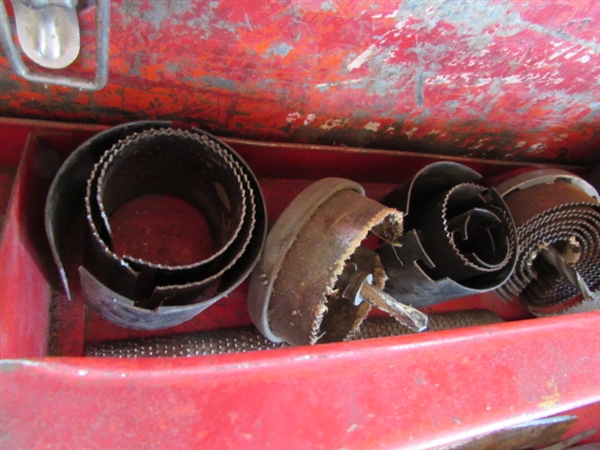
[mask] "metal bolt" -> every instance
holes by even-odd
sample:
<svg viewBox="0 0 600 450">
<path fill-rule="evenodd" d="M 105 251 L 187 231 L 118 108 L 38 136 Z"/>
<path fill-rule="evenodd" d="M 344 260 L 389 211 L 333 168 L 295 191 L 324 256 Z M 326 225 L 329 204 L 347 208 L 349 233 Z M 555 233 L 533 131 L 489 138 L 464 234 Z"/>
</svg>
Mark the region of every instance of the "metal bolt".
<svg viewBox="0 0 600 450">
<path fill-rule="evenodd" d="M 385 311 L 405 326 L 414 331 L 419 332 L 427 330 L 428 324 L 428 316 L 415 308 L 401 303 L 395 300 L 392 296 L 372 285 L 373 277 L 370 273 L 358 271 L 351 275 L 350 279 L 342 295 L 345 298 L 358 305 L 364 301 L 381 310 Z"/>
</svg>

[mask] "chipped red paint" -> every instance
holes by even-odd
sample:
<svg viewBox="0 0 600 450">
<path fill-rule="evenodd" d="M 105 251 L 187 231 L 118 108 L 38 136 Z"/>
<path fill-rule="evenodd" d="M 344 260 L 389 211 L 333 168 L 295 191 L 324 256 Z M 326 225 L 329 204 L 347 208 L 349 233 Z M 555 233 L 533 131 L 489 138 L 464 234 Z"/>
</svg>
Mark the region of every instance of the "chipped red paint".
<svg viewBox="0 0 600 450">
<path fill-rule="evenodd" d="M 110 124 L 140 118 L 166 118 L 195 123 L 221 135 L 278 141 L 365 146 L 497 159 L 586 163 L 599 160 L 600 108 L 597 95 L 600 60 L 598 38 L 600 3 L 590 0 L 523 2 L 502 0 L 422 1 L 315 1 L 273 2 L 233 1 L 157 2 L 137 0 L 111 3 L 110 85 L 96 93 L 30 84 L 13 75 L 5 58 L 0 58 L 0 111 L 2 115 Z M 87 9 L 81 15 L 84 53 L 69 71 L 90 76 L 94 69 L 93 11 Z"/>
</svg>

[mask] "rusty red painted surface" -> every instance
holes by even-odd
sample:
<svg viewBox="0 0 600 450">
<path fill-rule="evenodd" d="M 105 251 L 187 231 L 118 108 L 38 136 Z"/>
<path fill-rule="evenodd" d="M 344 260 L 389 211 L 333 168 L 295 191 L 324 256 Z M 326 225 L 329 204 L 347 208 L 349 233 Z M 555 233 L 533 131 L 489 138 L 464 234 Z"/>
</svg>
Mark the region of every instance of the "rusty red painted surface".
<svg viewBox="0 0 600 450">
<path fill-rule="evenodd" d="M 273 2 L 235 1 L 154 2 L 149 0 L 111 2 L 110 83 L 105 89 L 94 93 L 30 84 L 13 75 L 5 58 L 0 56 L 0 111 L 1 115 L 111 124 L 129 119 L 166 118 L 194 123 L 220 135 L 269 140 L 374 147 L 487 158 L 572 163 L 594 163 L 600 159 L 600 104 L 598 96 L 600 3 L 593 0 L 522 2 L 512 0 L 440 1 L 319 1 L 305 0 Z M 68 72 L 90 76 L 93 71 L 93 10 L 85 10 L 81 15 L 84 52 Z"/>
<path fill-rule="evenodd" d="M 142 358 L 128 361 L 97 358 L 46 358 L 30 360 L 3 360 L 0 365 L 3 382 L 11 388 L 1 390 L 2 422 L 7 448 L 253 448 L 269 449 L 394 448 L 428 449 L 538 418 L 545 417 L 586 405 L 594 415 L 598 412 L 597 364 L 591 360 L 588 346 L 571 344 L 587 338 L 596 343 L 600 338 L 597 312 L 582 316 L 577 327 L 571 327 L 565 317 L 543 319 L 467 329 L 456 339 L 448 332 L 325 345 L 314 348 L 298 347 L 249 354 L 215 355 L 198 358 Z M 598 424 L 595 416 L 577 426 L 590 428 Z"/>
</svg>

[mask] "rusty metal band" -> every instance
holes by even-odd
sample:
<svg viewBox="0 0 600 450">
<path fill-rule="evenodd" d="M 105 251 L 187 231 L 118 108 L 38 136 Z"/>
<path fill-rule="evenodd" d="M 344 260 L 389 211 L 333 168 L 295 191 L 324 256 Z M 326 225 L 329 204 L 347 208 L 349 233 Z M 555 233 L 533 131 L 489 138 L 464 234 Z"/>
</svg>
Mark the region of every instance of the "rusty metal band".
<svg viewBox="0 0 600 450">
<path fill-rule="evenodd" d="M 142 339 L 88 344 L 85 351 L 86 356 L 103 357 L 133 358 L 138 357 L 190 357 L 217 354 L 226 354 L 268 350 L 289 347 L 285 342 L 275 343 L 269 340 L 254 327 L 242 328 L 176 335 L 151 337 Z M 428 331 L 437 331 L 501 323 L 503 320 L 493 312 L 484 310 L 474 310 L 430 315 L 430 322 Z M 415 333 L 391 317 L 365 319 L 360 328 L 347 337 L 346 341 L 352 341 L 411 334 Z"/>
<path fill-rule="evenodd" d="M 65 289 L 70 297 L 70 290 L 62 260 L 61 250 L 74 215 L 84 209 L 90 238 L 84 265 L 79 268 L 83 301 L 106 319 L 123 326 L 141 329 L 159 329 L 176 325 L 190 319 L 233 290 L 252 270 L 260 254 L 266 234 L 266 209 L 258 182 L 241 157 L 218 139 L 200 130 L 178 130 L 170 128 L 163 122 L 145 122 L 128 124 L 109 130 L 83 144 L 67 159 L 51 186 L 46 205 L 46 229 Z M 164 194 L 180 198 L 193 206 L 203 215 L 208 225 L 213 251 L 210 257 L 185 265 L 170 265 L 114 252 L 109 217 L 127 202 L 146 194 Z"/>
<path fill-rule="evenodd" d="M 377 249 L 388 278 L 385 290 L 398 301 L 416 307 L 424 307 L 463 296 L 494 290 L 508 279 L 516 263 L 517 243 L 515 226 L 505 203 L 495 189 L 480 184 L 481 175 L 469 168 L 460 164 L 448 162 L 439 162 L 427 166 L 418 172 L 413 178 L 390 193 L 382 200 L 385 205 L 405 211 L 404 235 Z"/>
<path fill-rule="evenodd" d="M 336 284 L 350 260 L 362 270 L 374 274 L 376 278 L 384 275 L 376 271 L 375 258 L 362 258 L 363 248 L 359 245 L 371 233 L 391 239 L 402 233 L 402 213 L 365 197 L 361 186 L 349 180 L 334 178 L 325 178 L 311 185 L 295 198 L 281 215 L 268 235 L 264 253 L 252 275 L 248 298 L 250 315 L 259 330 L 274 343 L 284 341 L 294 345 L 307 345 L 319 342 L 340 341 L 359 326 L 370 310 L 370 306 L 366 302 L 356 305 L 336 295 Z M 376 279 L 374 284 L 383 282 Z"/>
<path fill-rule="evenodd" d="M 502 183 L 498 187 L 514 218 L 517 229 L 520 248 L 515 272 L 497 292 L 507 300 L 518 297 L 521 303 L 537 316 L 600 309 L 600 204 L 598 194 L 594 188 L 584 180 L 568 172 L 556 170 L 537 170 L 518 175 Z M 577 283 L 570 282 L 559 273 L 559 269 L 545 262 L 541 255 L 549 249 L 559 256 L 560 262 L 567 269 L 571 268 L 580 276 L 579 280 L 590 293 L 585 297 L 577 287 Z"/>
</svg>

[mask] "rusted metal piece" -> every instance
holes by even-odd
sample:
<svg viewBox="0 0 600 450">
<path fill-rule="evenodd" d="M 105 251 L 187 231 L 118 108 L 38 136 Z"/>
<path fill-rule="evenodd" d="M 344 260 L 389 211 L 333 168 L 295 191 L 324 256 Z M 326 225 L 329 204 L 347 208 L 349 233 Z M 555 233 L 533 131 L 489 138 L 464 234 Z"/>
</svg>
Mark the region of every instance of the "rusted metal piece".
<svg viewBox="0 0 600 450">
<path fill-rule="evenodd" d="M 593 428 L 577 434 L 569 438 L 560 441 L 546 447 L 541 448 L 538 450 L 563 450 L 567 449 L 578 450 L 595 450 L 599 447 L 598 443 L 594 444 L 583 444 L 578 446 L 574 446 L 574 445 L 595 434 L 598 431 L 594 428 Z"/>
<path fill-rule="evenodd" d="M 337 282 L 349 264 L 374 275 L 373 284 L 378 285 L 383 274 L 376 270 L 376 256 L 363 258 L 362 242 L 371 232 L 386 239 L 392 239 L 402 233 L 402 213 L 365 197 L 362 186 L 348 180 L 335 178 L 326 178 L 311 185 L 292 201 L 276 222 L 268 236 L 264 253 L 252 276 L 248 298 L 250 314 L 254 322 L 267 338 L 275 342 L 285 341 L 294 345 L 303 345 L 342 340 L 352 331 L 357 328 L 370 310 L 370 306 L 366 301 L 357 305 L 341 296 L 342 287 Z"/>
<path fill-rule="evenodd" d="M 55 179 L 47 200 L 47 231 L 67 292 L 68 286 L 58 250 L 68 226 L 63 216 L 84 201 L 91 243 L 88 247 L 85 264 L 79 269 L 84 300 L 103 317 L 122 326 L 140 329 L 155 329 L 173 326 L 190 319 L 234 289 L 250 273 L 261 251 L 266 231 L 266 215 L 264 201 L 257 182 L 250 170 L 235 152 L 213 137 L 199 130 L 184 131 L 147 124 L 133 125 L 136 130 L 127 134 L 108 148 L 93 138 L 77 150 L 65 163 L 65 167 Z M 184 265 L 171 265 L 143 259 L 133 255 L 115 253 L 109 217 L 126 203 L 142 195 L 156 193 L 170 195 L 186 201 L 202 213 L 208 226 L 213 252 L 209 257 Z M 77 194 L 81 194 L 81 184 L 87 175 L 85 195 L 79 198 L 67 192 L 72 185 L 79 185 Z M 120 128 L 111 137 L 120 134 Z"/>
<path fill-rule="evenodd" d="M 496 431 L 486 435 L 456 445 L 445 447 L 448 450 L 486 450 L 499 449 L 526 450 L 536 447 L 553 448 L 555 447 L 546 447 L 559 441 L 577 420 L 577 416 L 571 415 L 563 415 L 565 416 L 551 417 L 536 420 Z M 558 447 L 557 450 L 564 447 Z"/>
<path fill-rule="evenodd" d="M 537 170 L 517 175 L 501 183 L 498 187 L 514 218 L 517 229 L 520 248 L 515 271 L 506 284 L 498 289 L 499 294 L 506 299 L 517 297 L 524 306 L 536 315 L 543 315 L 600 309 L 600 204 L 598 194 L 594 187 L 581 178 L 561 170 Z"/>
<path fill-rule="evenodd" d="M 342 294 L 342 297 L 354 302 L 357 305 L 364 301 L 377 308 L 389 314 L 394 318 L 405 326 L 416 332 L 425 331 L 428 327 L 428 316 L 412 307 L 398 302 L 388 294 L 372 285 L 372 275 L 358 270 L 352 274 L 349 281 Z"/>
<path fill-rule="evenodd" d="M 127 358 L 136 357 L 186 357 L 268 350 L 289 347 L 285 342 L 275 343 L 269 340 L 255 328 L 251 327 L 167 336 L 159 336 L 135 340 L 130 340 L 90 344 L 86 345 L 86 356 Z M 430 321 L 428 331 L 437 331 L 494 324 L 504 322 L 501 318 L 493 312 L 485 310 L 473 310 L 448 313 L 433 314 L 429 316 Z M 345 340 L 350 341 L 413 334 L 412 330 L 391 317 L 370 318 L 362 322 L 360 328 L 349 335 Z"/>
<path fill-rule="evenodd" d="M 456 163 L 440 162 L 429 165 L 420 171 L 408 182 L 400 186 L 383 199 L 383 204 L 406 211 L 404 235 L 389 241 L 377 250 L 389 278 L 384 289 L 402 303 L 419 307 L 428 306 L 462 296 L 489 291 L 497 288 L 510 276 L 516 262 L 517 245 L 515 228 L 507 208 L 496 190 L 474 183 L 481 179 L 481 175 L 465 166 Z"/>
</svg>

